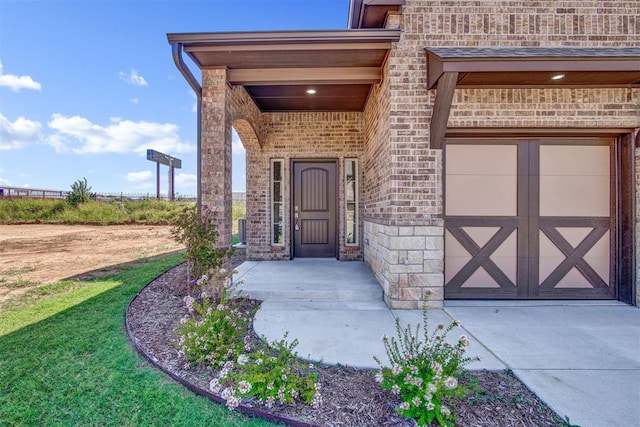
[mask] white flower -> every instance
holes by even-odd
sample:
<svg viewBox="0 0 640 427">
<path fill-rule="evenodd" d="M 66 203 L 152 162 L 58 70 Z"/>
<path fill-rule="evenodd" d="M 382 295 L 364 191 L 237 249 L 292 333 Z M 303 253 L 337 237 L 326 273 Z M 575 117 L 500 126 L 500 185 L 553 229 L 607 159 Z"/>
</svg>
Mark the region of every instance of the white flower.
<svg viewBox="0 0 640 427">
<path fill-rule="evenodd" d="M 442 365 L 437 362 L 433 361 L 431 363 L 431 368 L 434 372 L 436 374 L 440 374 L 443 372 L 443 368 Z"/>
<path fill-rule="evenodd" d="M 416 396 L 412 399 L 412 401 L 413 405 L 417 407 L 420 406 L 421 402 L 421 401 L 420 397 Z"/>
<path fill-rule="evenodd" d="M 219 393 L 220 389 L 221 389 L 221 385 L 218 378 L 214 378 L 210 381 L 209 386 L 210 391 L 214 392 L 215 393 Z"/>
<path fill-rule="evenodd" d="M 429 403 L 428 401 L 426 407 L 428 411 L 431 411 L 435 409 L 435 404 L 433 402 L 429 401 Z"/>
<path fill-rule="evenodd" d="M 238 391 L 242 394 L 246 394 L 250 391 L 252 387 L 250 383 L 246 381 L 240 381 L 238 384 Z"/>
<path fill-rule="evenodd" d="M 445 416 L 447 416 L 451 415 L 451 411 L 447 406 L 443 405 L 442 405 L 441 409 L 441 413 Z"/>
<path fill-rule="evenodd" d="M 243 366 L 247 364 L 249 360 L 248 356 L 244 354 L 242 354 L 238 357 L 237 362 L 237 364 Z"/>
<path fill-rule="evenodd" d="M 377 383 L 382 383 L 384 379 L 384 377 L 381 371 L 380 371 L 375 374 L 375 379 Z"/>
<path fill-rule="evenodd" d="M 193 312 L 193 303 L 196 301 L 192 297 L 188 295 L 189 296 L 184 297 L 184 301 L 187 308 L 189 312 Z"/>
<path fill-rule="evenodd" d="M 234 396 L 232 396 L 226 401 L 226 405 L 229 410 L 233 410 L 237 408 L 238 407 L 240 403 L 240 399 Z"/>
<path fill-rule="evenodd" d="M 456 378 L 450 376 L 445 379 L 444 384 L 447 389 L 451 390 L 455 389 L 458 385 L 458 382 Z"/>
<path fill-rule="evenodd" d="M 399 395 L 400 389 L 398 386 L 399 385 L 394 384 L 392 387 L 392 393 L 397 395 L 398 393 Z"/>
<path fill-rule="evenodd" d="M 399 365 L 394 365 L 392 368 L 392 372 L 394 375 L 398 375 L 402 370 L 401 366 Z"/>
<path fill-rule="evenodd" d="M 381 340 L 383 341 L 387 341 L 388 339 L 388 337 L 386 333 L 382 335 Z"/>
<path fill-rule="evenodd" d="M 465 347 L 469 346 L 469 342 L 468 338 L 465 335 L 461 335 L 459 339 L 459 343 L 464 347 Z"/>
<path fill-rule="evenodd" d="M 399 405 L 399 409 L 402 410 L 408 410 L 409 408 L 409 404 L 407 402 L 403 402 Z"/>
<path fill-rule="evenodd" d="M 435 393 L 437 390 L 437 386 L 435 384 L 431 383 L 429 383 L 427 387 L 428 392 L 433 393 Z"/>
</svg>

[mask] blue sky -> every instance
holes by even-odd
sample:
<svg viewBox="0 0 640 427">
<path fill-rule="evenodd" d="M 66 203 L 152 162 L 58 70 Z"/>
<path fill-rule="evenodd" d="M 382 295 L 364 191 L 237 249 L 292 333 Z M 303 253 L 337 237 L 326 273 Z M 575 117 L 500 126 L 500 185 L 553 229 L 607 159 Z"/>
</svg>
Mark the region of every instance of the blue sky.
<svg viewBox="0 0 640 427">
<path fill-rule="evenodd" d="M 67 190 L 74 181 L 86 177 L 93 190 L 99 192 L 155 193 L 155 163 L 145 160 L 146 149 L 151 148 L 182 159 L 182 169 L 176 170 L 176 193 L 192 195 L 196 193 L 196 130 L 195 95 L 173 63 L 165 33 L 321 29 L 346 29 L 349 0 L 225 0 L 191 1 L 91 0 L 69 1 L 0 0 L 0 186 L 10 186 Z M 234 191 L 244 191 L 244 154 L 240 143 L 234 140 L 233 175 Z M 167 192 L 167 166 L 161 167 L 161 192 Z"/>
</svg>

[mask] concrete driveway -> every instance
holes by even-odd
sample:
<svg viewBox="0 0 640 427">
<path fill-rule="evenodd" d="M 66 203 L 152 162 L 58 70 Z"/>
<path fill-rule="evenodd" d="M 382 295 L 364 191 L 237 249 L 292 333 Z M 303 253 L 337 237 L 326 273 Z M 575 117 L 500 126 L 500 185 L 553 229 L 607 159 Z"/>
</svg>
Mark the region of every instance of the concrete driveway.
<svg viewBox="0 0 640 427">
<path fill-rule="evenodd" d="M 510 369 L 534 392 L 563 418 L 568 416 L 571 422 L 583 427 L 640 426 L 640 309 L 620 303 L 607 301 L 586 302 L 556 301 L 447 301 L 443 310 L 429 310 L 429 325 L 460 320 L 462 327 L 452 332 L 454 340 L 464 332 L 472 341 L 467 354 L 481 356 L 481 361 L 470 364 L 469 369 Z M 422 323 L 422 312 L 418 310 L 389 310 L 383 301 L 380 286 L 364 263 L 299 259 L 287 262 L 249 262 L 242 264 L 235 279 L 244 279 L 241 289 L 264 302 L 254 321 L 256 332 L 270 339 L 280 339 L 287 331 L 290 339 L 299 339 L 298 354 L 302 357 L 331 364 L 341 364 L 365 368 L 377 368 L 373 355 L 386 362 L 381 336 L 395 334 L 395 318 L 402 324 Z"/>
</svg>

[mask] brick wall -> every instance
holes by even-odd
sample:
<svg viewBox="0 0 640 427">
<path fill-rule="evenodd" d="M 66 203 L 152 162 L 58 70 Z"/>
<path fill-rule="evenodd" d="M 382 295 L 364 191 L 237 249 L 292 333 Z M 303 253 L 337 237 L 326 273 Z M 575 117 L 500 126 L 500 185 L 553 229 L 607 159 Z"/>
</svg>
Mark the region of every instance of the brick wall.
<svg viewBox="0 0 640 427">
<path fill-rule="evenodd" d="M 385 160 L 383 185 L 375 189 L 365 188 L 365 243 L 365 259 L 375 272 L 393 306 L 410 307 L 420 295 L 421 281 L 414 278 L 424 274 L 442 275 L 444 251 L 424 247 L 422 269 L 413 264 L 401 265 L 401 250 L 395 249 L 402 234 L 411 234 L 418 227 L 429 227 L 435 239 L 442 239 L 442 232 L 433 231 L 443 226 L 443 177 L 441 151 L 429 149 L 429 125 L 435 91 L 426 90 L 427 67 L 424 47 L 489 46 L 527 46 L 531 47 L 580 46 L 637 46 L 640 42 L 640 3 L 636 1 L 575 1 L 407 0 L 400 19 L 401 40 L 395 43 L 385 66 L 385 81 L 373 92 L 365 112 L 366 165 L 365 182 L 379 178 L 378 154 Z M 531 127 L 640 127 L 640 89 L 478 89 L 456 90 L 449 120 L 449 127 L 490 128 Z M 431 292 L 427 296 L 433 306 L 442 298 L 442 292 Z M 430 285 L 444 280 L 430 280 Z M 382 115 L 387 117 L 381 122 L 377 121 Z"/>
<path fill-rule="evenodd" d="M 344 180 L 343 162 L 344 158 L 358 158 L 361 165 L 363 156 L 362 113 L 265 113 L 260 116 L 260 145 L 247 147 L 247 258 L 255 260 L 264 260 L 289 259 L 291 255 L 291 204 L 289 198 L 291 191 L 291 159 L 331 159 L 338 160 L 339 184 L 338 224 L 339 236 L 339 259 L 344 260 L 362 259 L 362 250 L 360 246 L 344 246 Z M 275 246 L 271 244 L 272 217 L 270 187 L 271 159 L 282 159 L 284 163 L 284 224 L 285 242 L 284 246 Z"/>
</svg>

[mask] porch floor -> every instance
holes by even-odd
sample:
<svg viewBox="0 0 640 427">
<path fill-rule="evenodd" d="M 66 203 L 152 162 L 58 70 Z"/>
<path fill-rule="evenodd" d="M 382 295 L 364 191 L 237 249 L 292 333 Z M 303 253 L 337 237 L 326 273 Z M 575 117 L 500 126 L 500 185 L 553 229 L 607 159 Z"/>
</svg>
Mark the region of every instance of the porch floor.
<svg viewBox="0 0 640 427">
<path fill-rule="evenodd" d="M 482 361 L 470 363 L 469 369 L 510 369 L 537 395 L 563 417 L 568 415 L 572 423 L 584 426 L 619 426 L 640 425 L 640 408 L 637 404 L 640 392 L 640 309 L 611 301 L 446 301 L 443 310 L 429 310 L 429 325 L 447 324 L 456 319 L 461 321 L 462 327 L 451 332 L 452 340 L 465 333 L 470 341 L 468 355 L 480 355 Z M 254 327 L 257 333 L 270 339 L 281 339 L 287 331 L 289 340 L 298 339 L 297 351 L 300 357 L 328 364 L 340 364 L 366 368 L 377 368 L 373 355 L 387 363 L 381 339 L 383 333 L 394 337 L 396 317 L 403 325 L 421 323 L 421 310 L 390 310 L 383 301 L 382 289 L 367 266 L 361 262 L 341 262 L 331 259 L 298 259 L 291 261 L 244 262 L 233 280 L 244 279 L 239 289 L 253 297 L 264 301 L 254 320 Z"/>
</svg>

